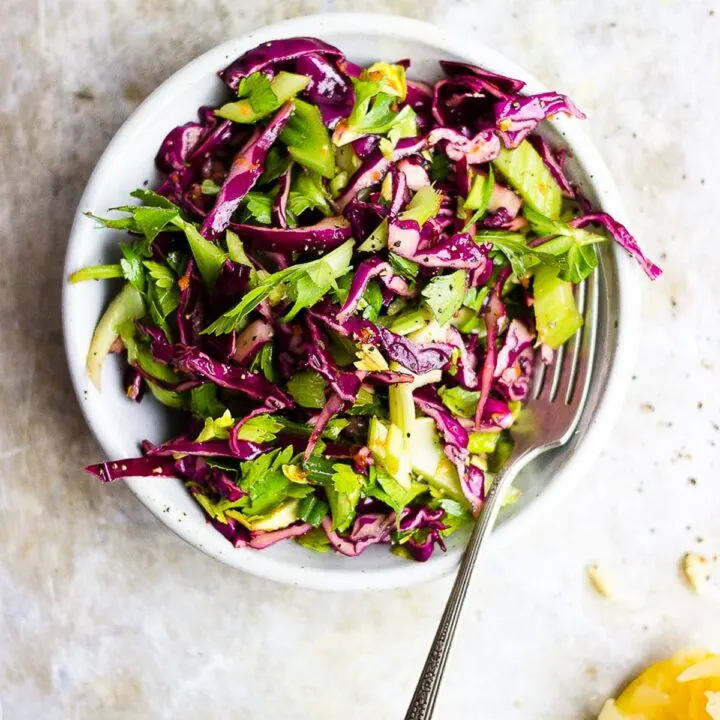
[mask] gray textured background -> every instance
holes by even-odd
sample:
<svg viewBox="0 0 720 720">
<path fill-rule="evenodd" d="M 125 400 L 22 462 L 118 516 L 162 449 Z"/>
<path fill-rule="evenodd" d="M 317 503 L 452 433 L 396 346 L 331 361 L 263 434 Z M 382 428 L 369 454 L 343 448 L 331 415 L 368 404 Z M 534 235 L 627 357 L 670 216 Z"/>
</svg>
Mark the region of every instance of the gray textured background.
<svg viewBox="0 0 720 720">
<path fill-rule="evenodd" d="M 150 516 L 122 485 L 102 488 L 80 472 L 81 466 L 101 456 L 78 411 L 66 373 L 60 330 L 61 268 L 71 219 L 87 178 L 105 145 L 138 102 L 181 65 L 220 41 L 285 17 L 328 10 L 390 11 L 419 17 L 476 37 L 520 62 L 548 85 L 571 95 L 590 117 L 589 130 L 618 179 L 642 245 L 667 270 L 661 281 L 646 286 L 643 330 L 635 380 L 613 442 L 575 492 L 526 526 L 525 535 L 491 560 L 472 598 L 438 718 L 565 719 L 594 716 L 602 701 L 640 664 L 685 644 L 720 645 L 719 594 L 712 584 L 706 596 L 694 597 L 679 581 L 676 562 L 689 548 L 714 554 L 720 546 L 718 495 L 720 261 L 715 215 L 720 188 L 717 139 L 720 15 L 715 0 L 613 0 L 600 4 L 574 0 L 479 2 L 302 2 L 206 0 L 4 0 L 0 9 L 0 649 L 0 706 L 6 720 L 173 718 L 401 718 L 449 584 L 371 595 L 338 596 L 287 589 L 227 570 L 186 546 Z M 616 577 L 617 596 L 608 602 L 587 588 L 585 566 L 599 560 Z"/>
</svg>

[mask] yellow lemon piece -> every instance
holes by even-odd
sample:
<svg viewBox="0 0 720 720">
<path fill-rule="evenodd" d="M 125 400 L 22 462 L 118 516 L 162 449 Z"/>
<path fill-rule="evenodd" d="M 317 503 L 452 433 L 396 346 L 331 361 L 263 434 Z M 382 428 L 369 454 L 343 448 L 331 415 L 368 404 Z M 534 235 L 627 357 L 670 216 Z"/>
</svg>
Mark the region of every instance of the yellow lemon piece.
<svg viewBox="0 0 720 720">
<path fill-rule="evenodd" d="M 623 691 L 617 699 L 608 701 L 601 712 L 598 720 L 720 720 L 720 656 L 703 649 L 692 649 L 679 652 L 671 658 L 651 665 Z"/>
</svg>

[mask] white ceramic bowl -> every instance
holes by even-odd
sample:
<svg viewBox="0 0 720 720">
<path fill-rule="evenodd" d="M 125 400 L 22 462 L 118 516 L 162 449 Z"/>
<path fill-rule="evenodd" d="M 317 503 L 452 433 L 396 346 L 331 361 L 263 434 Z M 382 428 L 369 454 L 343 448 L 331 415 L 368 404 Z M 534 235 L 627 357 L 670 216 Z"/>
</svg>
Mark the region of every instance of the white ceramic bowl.
<svg viewBox="0 0 720 720">
<path fill-rule="evenodd" d="M 269 39 L 296 36 L 316 36 L 342 49 L 351 60 L 364 65 L 376 60 L 412 58 L 411 77 L 433 81 L 440 77 L 438 59 L 453 59 L 477 64 L 496 72 L 524 79 L 529 93 L 545 90 L 531 75 L 498 53 L 478 43 L 468 43 L 433 26 L 407 18 L 358 14 L 327 14 L 296 19 L 265 28 L 223 44 L 185 66 L 158 88 L 122 126 L 104 153 L 90 179 L 79 206 L 70 237 L 66 261 L 66 275 L 84 266 L 117 261 L 119 233 L 95 229 L 95 223 L 81 214 L 85 209 L 102 214 L 107 208 L 126 203 L 129 192 L 147 182 L 152 188 L 159 179 L 152 159 L 169 129 L 195 118 L 198 106 L 218 103 L 226 93 L 215 73 L 243 52 Z M 357 558 L 313 553 L 291 542 L 283 542 L 263 551 L 234 548 L 206 522 L 198 506 L 179 482 L 139 478 L 126 480 L 134 493 L 168 527 L 203 552 L 235 568 L 276 581 L 326 590 L 376 589 L 405 586 L 437 578 L 452 571 L 458 564 L 463 537 L 451 537 L 447 554 L 436 552 L 428 563 L 413 563 L 393 556 L 386 547 L 373 547 Z M 527 468 L 516 484 L 523 490 L 521 500 L 502 518 L 492 542 L 497 551 L 498 538 L 506 540 L 530 507 L 546 505 L 556 492 L 582 473 L 607 439 L 631 373 L 639 318 L 636 272 L 626 256 L 606 243 L 601 252 L 601 312 L 596 367 L 586 413 L 575 438 L 565 450 L 547 455 Z M 138 405 L 127 400 L 121 388 L 122 364 L 117 356 L 106 363 L 101 394 L 88 382 L 84 367 L 85 356 L 95 324 L 118 286 L 107 281 L 65 286 L 63 296 L 64 331 L 68 361 L 77 396 L 89 425 L 110 459 L 137 455 L 141 439 L 164 440 L 173 432 L 171 414 L 148 398 Z M 623 222 L 625 218 L 620 198 L 608 170 L 576 120 L 560 119 L 548 125 L 547 134 L 560 136 L 569 149 L 573 174 L 591 200 Z"/>
</svg>

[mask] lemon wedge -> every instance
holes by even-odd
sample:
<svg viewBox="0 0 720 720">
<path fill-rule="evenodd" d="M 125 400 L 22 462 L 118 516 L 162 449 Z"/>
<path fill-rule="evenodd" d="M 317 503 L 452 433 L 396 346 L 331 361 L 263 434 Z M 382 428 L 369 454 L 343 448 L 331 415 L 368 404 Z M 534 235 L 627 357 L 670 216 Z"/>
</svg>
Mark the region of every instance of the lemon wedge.
<svg viewBox="0 0 720 720">
<path fill-rule="evenodd" d="M 625 689 L 617 699 L 606 702 L 597 720 L 720 720 L 720 656 L 703 649 L 691 649 L 679 652 L 671 658 L 651 665 Z"/>
</svg>

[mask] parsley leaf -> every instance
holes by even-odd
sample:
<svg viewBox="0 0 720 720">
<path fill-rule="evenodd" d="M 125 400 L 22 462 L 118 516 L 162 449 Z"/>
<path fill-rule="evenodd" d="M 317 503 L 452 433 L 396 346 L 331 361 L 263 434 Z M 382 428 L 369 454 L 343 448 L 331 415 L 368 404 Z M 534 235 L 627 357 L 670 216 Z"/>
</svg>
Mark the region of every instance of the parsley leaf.
<svg viewBox="0 0 720 720">
<path fill-rule="evenodd" d="M 458 270 L 448 275 L 441 275 L 434 278 L 424 287 L 421 293 L 439 325 L 446 325 L 461 306 L 465 295 L 466 279 L 466 271 Z"/>
<path fill-rule="evenodd" d="M 241 425 L 237 433 L 238 439 L 253 442 L 270 442 L 275 440 L 277 433 L 283 429 L 283 424 L 279 422 L 271 415 L 260 415 L 250 419 Z"/>
<path fill-rule="evenodd" d="M 253 109 L 258 116 L 263 116 L 268 114 L 278 107 L 279 103 L 278 97 L 272 89 L 270 81 L 267 76 L 259 72 L 255 72 L 250 75 L 241 79 L 237 93 L 240 98 L 247 97 Z"/>
<path fill-rule="evenodd" d="M 362 476 L 354 472 L 351 466 L 341 463 L 337 463 L 332 466 L 334 471 L 332 478 L 334 488 L 338 493 L 353 494 L 358 492 L 363 484 L 364 480 Z"/>
<path fill-rule="evenodd" d="M 211 418 L 222 416 L 226 412 L 227 408 L 218 400 L 217 393 L 217 386 L 212 383 L 206 383 L 190 390 L 190 404 L 192 413 L 198 417 Z"/>
<path fill-rule="evenodd" d="M 432 162 L 430 171 L 431 177 L 433 182 L 441 181 L 447 179 L 450 173 L 451 165 L 449 158 L 442 153 L 435 151 L 433 154 Z"/>
<path fill-rule="evenodd" d="M 474 417 L 475 410 L 481 393 L 474 391 L 470 391 L 458 386 L 458 387 L 449 388 L 441 387 L 439 393 L 442 401 L 446 406 L 454 415 L 465 418 L 470 418 Z"/>
<path fill-rule="evenodd" d="M 268 152 L 265 162 L 263 172 L 258 181 L 258 185 L 263 185 L 277 179 L 284 174 L 290 165 L 292 158 L 278 146 L 274 145 Z"/>
<path fill-rule="evenodd" d="M 124 257 L 120 262 L 125 278 L 138 290 L 143 294 L 145 290 L 146 282 L 145 272 L 142 259 L 135 247 L 127 244 L 121 243 L 120 248 Z"/>
<path fill-rule="evenodd" d="M 214 287 L 223 265 L 227 259 L 227 255 L 219 246 L 203 237 L 193 224 L 176 217 L 172 222 L 184 232 L 199 271 L 206 285 L 210 290 Z"/>
<path fill-rule="evenodd" d="M 245 196 L 242 201 L 241 221 L 244 222 L 249 219 L 253 219 L 260 224 L 271 225 L 272 199 L 266 194 L 256 191 L 250 191 Z"/>
<path fill-rule="evenodd" d="M 404 276 L 407 279 L 412 281 L 417 277 L 419 270 L 419 265 L 412 261 L 398 255 L 392 252 L 389 252 L 388 259 L 393 270 L 396 274 Z"/>
</svg>

